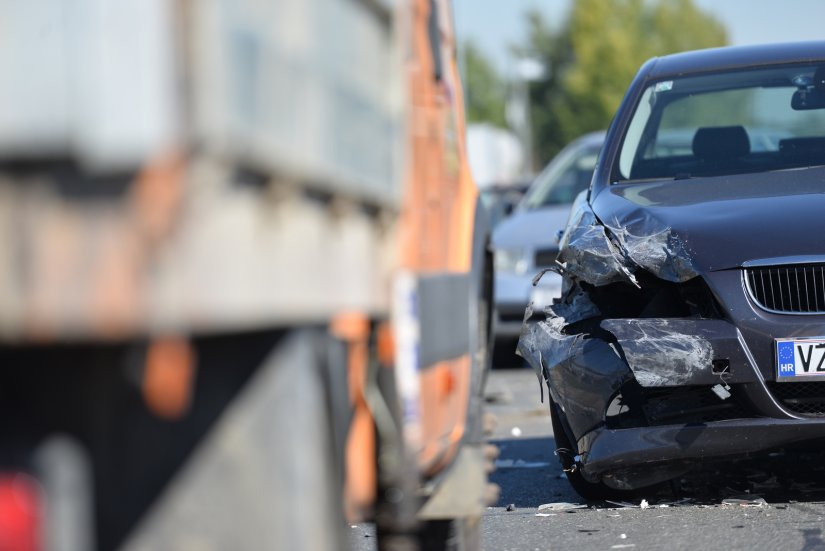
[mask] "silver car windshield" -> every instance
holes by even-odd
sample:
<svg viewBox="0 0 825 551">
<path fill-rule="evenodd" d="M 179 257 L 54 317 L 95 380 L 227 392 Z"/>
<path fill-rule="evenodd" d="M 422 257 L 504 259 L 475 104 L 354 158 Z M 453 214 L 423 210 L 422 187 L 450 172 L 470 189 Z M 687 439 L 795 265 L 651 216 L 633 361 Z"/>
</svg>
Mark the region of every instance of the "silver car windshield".
<svg viewBox="0 0 825 551">
<path fill-rule="evenodd" d="M 750 173 L 825 165 L 825 67 L 797 64 L 744 71 L 733 71 L 664 80 L 652 83 L 643 93 L 628 127 L 612 173 L 614 181 L 673 179 Z"/>
</svg>

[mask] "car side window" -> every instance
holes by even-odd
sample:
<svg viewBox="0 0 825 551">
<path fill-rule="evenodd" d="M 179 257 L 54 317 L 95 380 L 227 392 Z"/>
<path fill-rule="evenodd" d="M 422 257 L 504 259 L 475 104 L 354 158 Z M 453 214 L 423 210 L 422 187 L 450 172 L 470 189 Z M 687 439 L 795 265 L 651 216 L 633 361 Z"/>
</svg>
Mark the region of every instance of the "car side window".
<svg viewBox="0 0 825 551">
<path fill-rule="evenodd" d="M 569 166 L 560 174 L 549 190 L 543 201 L 543 205 L 572 203 L 576 196 L 589 186 L 598 156 L 598 149 L 584 151 L 572 160 Z"/>
</svg>

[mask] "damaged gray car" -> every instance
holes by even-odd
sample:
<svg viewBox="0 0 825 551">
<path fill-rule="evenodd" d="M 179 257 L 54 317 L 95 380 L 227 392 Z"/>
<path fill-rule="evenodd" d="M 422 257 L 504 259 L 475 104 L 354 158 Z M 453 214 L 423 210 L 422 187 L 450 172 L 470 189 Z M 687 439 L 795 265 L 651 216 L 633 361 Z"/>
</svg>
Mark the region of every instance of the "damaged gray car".
<svg viewBox="0 0 825 551">
<path fill-rule="evenodd" d="M 517 351 L 529 362 L 548 391 L 557 452 L 572 485 L 584 498 L 599 499 L 671 480 L 704 463 L 717 460 L 729 461 L 802 444 L 825 450 L 825 156 L 825 42 L 726 48 L 683 53 L 651 60 L 643 66 L 630 87 L 607 134 L 590 189 L 578 197 L 560 244 L 556 271 L 563 276 L 562 296 L 540 312 L 528 307 Z"/>
</svg>

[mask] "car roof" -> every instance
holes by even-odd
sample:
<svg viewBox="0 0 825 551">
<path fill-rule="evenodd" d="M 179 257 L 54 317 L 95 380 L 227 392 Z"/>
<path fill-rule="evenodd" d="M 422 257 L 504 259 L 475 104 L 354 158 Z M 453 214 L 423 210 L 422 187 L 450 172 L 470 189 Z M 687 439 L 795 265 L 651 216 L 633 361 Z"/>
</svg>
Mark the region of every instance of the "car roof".
<svg viewBox="0 0 825 551">
<path fill-rule="evenodd" d="M 567 147 L 575 148 L 593 146 L 598 146 L 603 144 L 606 134 L 606 130 L 601 130 L 588 133 L 581 136 L 570 142 Z"/>
<path fill-rule="evenodd" d="M 801 42 L 725 47 L 691 51 L 654 58 L 649 64 L 648 78 L 657 78 L 695 73 L 713 72 L 719 70 L 742 68 L 765 65 L 825 61 L 825 41 Z"/>
</svg>

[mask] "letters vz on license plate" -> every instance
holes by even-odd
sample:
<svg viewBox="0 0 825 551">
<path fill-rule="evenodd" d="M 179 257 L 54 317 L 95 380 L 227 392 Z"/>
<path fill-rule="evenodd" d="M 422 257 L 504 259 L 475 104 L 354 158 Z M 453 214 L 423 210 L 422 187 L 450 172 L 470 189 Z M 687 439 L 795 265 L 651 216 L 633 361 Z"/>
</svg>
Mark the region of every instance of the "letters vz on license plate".
<svg viewBox="0 0 825 551">
<path fill-rule="evenodd" d="M 820 338 L 788 339 L 776 339 L 777 381 L 789 381 L 821 377 L 825 378 L 825 337 Z"/>
</svg>

